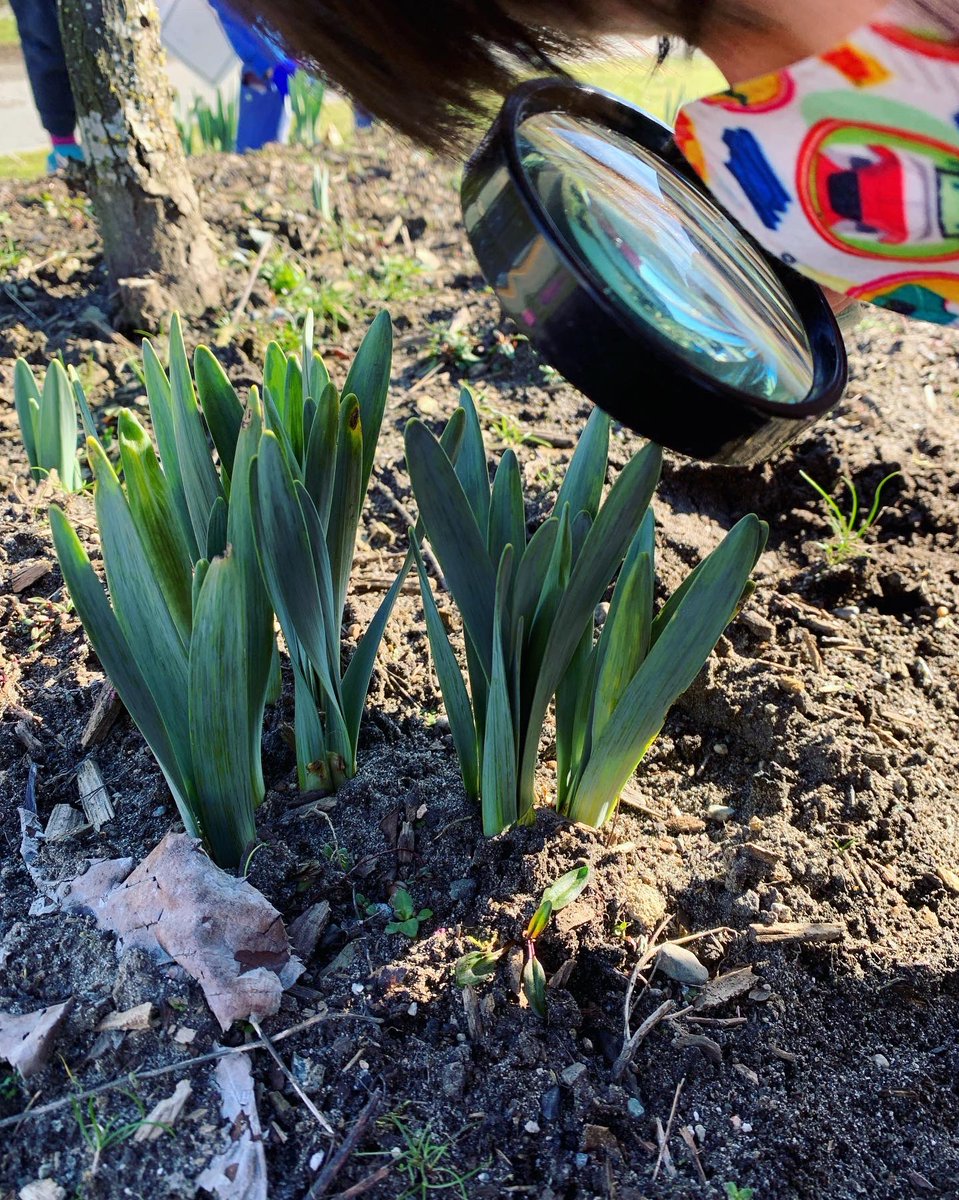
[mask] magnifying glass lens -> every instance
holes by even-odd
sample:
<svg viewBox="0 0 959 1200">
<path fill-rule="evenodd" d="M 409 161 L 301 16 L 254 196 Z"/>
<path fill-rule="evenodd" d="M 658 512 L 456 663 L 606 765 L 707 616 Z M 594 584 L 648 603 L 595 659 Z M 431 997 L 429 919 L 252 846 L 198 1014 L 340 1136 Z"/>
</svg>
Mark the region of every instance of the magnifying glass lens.
<svg viewBox="0 0 959 1200">
<path fill-rule="evenodd" d="M 808 395 L 814 379 L 813 354 L 798 311 L 771 269 L 732 223 L 670 167 L 635 142 L 588 119 L 557 112 L 541 112 L 523 120 L 516 133 L 522 167 L 545 212 L 582 265 L 610 294 L 670 343 L 674 351 L 711 378 L 765 400 L 785 404 L 801 403 Z"/>
</svg>

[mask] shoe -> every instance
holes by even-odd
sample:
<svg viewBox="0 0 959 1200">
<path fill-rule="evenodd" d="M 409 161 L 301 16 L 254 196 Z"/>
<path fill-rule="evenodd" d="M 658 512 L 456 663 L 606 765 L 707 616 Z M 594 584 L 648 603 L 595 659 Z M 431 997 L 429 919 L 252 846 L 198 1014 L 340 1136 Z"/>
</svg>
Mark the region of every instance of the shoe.
<svg viewBox="0 0 959 1200">
<path fill-rule="evenodd" d="M 53 174 L 67 166 L 68 160 L 84 162 L 84 156 L 82 147 L 77 142 L 55 146 L 47 157 L 47 174 Z"/>
</svg>

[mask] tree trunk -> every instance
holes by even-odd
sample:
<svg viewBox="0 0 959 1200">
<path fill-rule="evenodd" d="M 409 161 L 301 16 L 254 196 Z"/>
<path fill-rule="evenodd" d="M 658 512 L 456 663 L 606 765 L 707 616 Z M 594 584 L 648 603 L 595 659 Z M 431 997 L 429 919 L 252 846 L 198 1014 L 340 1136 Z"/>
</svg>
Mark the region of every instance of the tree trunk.
<svg viewBox="0 0 959 1200">
<path fill-rule="evenodd" d="M 64 46 L 88 168 L 89 191 L 103 240 L 105 263 L 120 300 L 121 320 L 137 327 L 154 326 L 170 307 L 193 315 L 220 300 L 221 274 L 173 117 L 173 99 L 160 40 L 159 16 L 153 0 L 60 0 L 60 19 Z"/>
</svg>

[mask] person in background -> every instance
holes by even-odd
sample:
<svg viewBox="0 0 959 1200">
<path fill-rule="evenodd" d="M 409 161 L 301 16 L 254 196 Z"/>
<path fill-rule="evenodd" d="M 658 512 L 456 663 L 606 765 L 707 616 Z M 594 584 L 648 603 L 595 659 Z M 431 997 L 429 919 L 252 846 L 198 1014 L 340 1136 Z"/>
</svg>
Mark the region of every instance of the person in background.
<svg viewBox="0 0 959 1200">
<path fill-rule="evenodd" d="M 68 159 L 82 160 L 83 152 L 76 139 L 76 112 L 60 35 L 57 0 L 11 0 L 34 102 L 42 123 L 51 140 L 51 149 L 47 162 L 48 171 L 53 172 L 64 166 Z"/>
<path fill-rule="evenodd" d="M 296 70 L 295 62 L 284 55 L 275 43 L 238 17 L 231 7 L 219 0 L 209 0 L 235 52 L 241 61 L 241 82 L 236 150 L 240 153 L 258 149 L 271 142 L 284 142 L 288 135 L 290 122 L 289 81 Z"/>
</svg>

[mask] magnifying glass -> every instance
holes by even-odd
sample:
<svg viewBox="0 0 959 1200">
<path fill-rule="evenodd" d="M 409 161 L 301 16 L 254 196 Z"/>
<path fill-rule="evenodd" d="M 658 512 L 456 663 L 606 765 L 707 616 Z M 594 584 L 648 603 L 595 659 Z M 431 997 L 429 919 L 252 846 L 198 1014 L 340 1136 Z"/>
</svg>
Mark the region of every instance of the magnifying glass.
<svg viewBox="0 0 959 1200">
<path fill-rule="evenodd" d="M 502 305 L 546 361 L 612 417 L 646 437 L 683 454 L 728 466 L 761 462 L 786 445 L 838 401 L 846 384 L 846 355 L 838 326 L 821 288 L 765 253 L 713 200 L 677 148 L 669 128 L 624 101 L 596 89 L 562 80 L 546 79 L 524 83 L 510 94 L 488 134 L 466 167 L 461 190 L 465 226 L 482 271 Z"/>
</svg>

